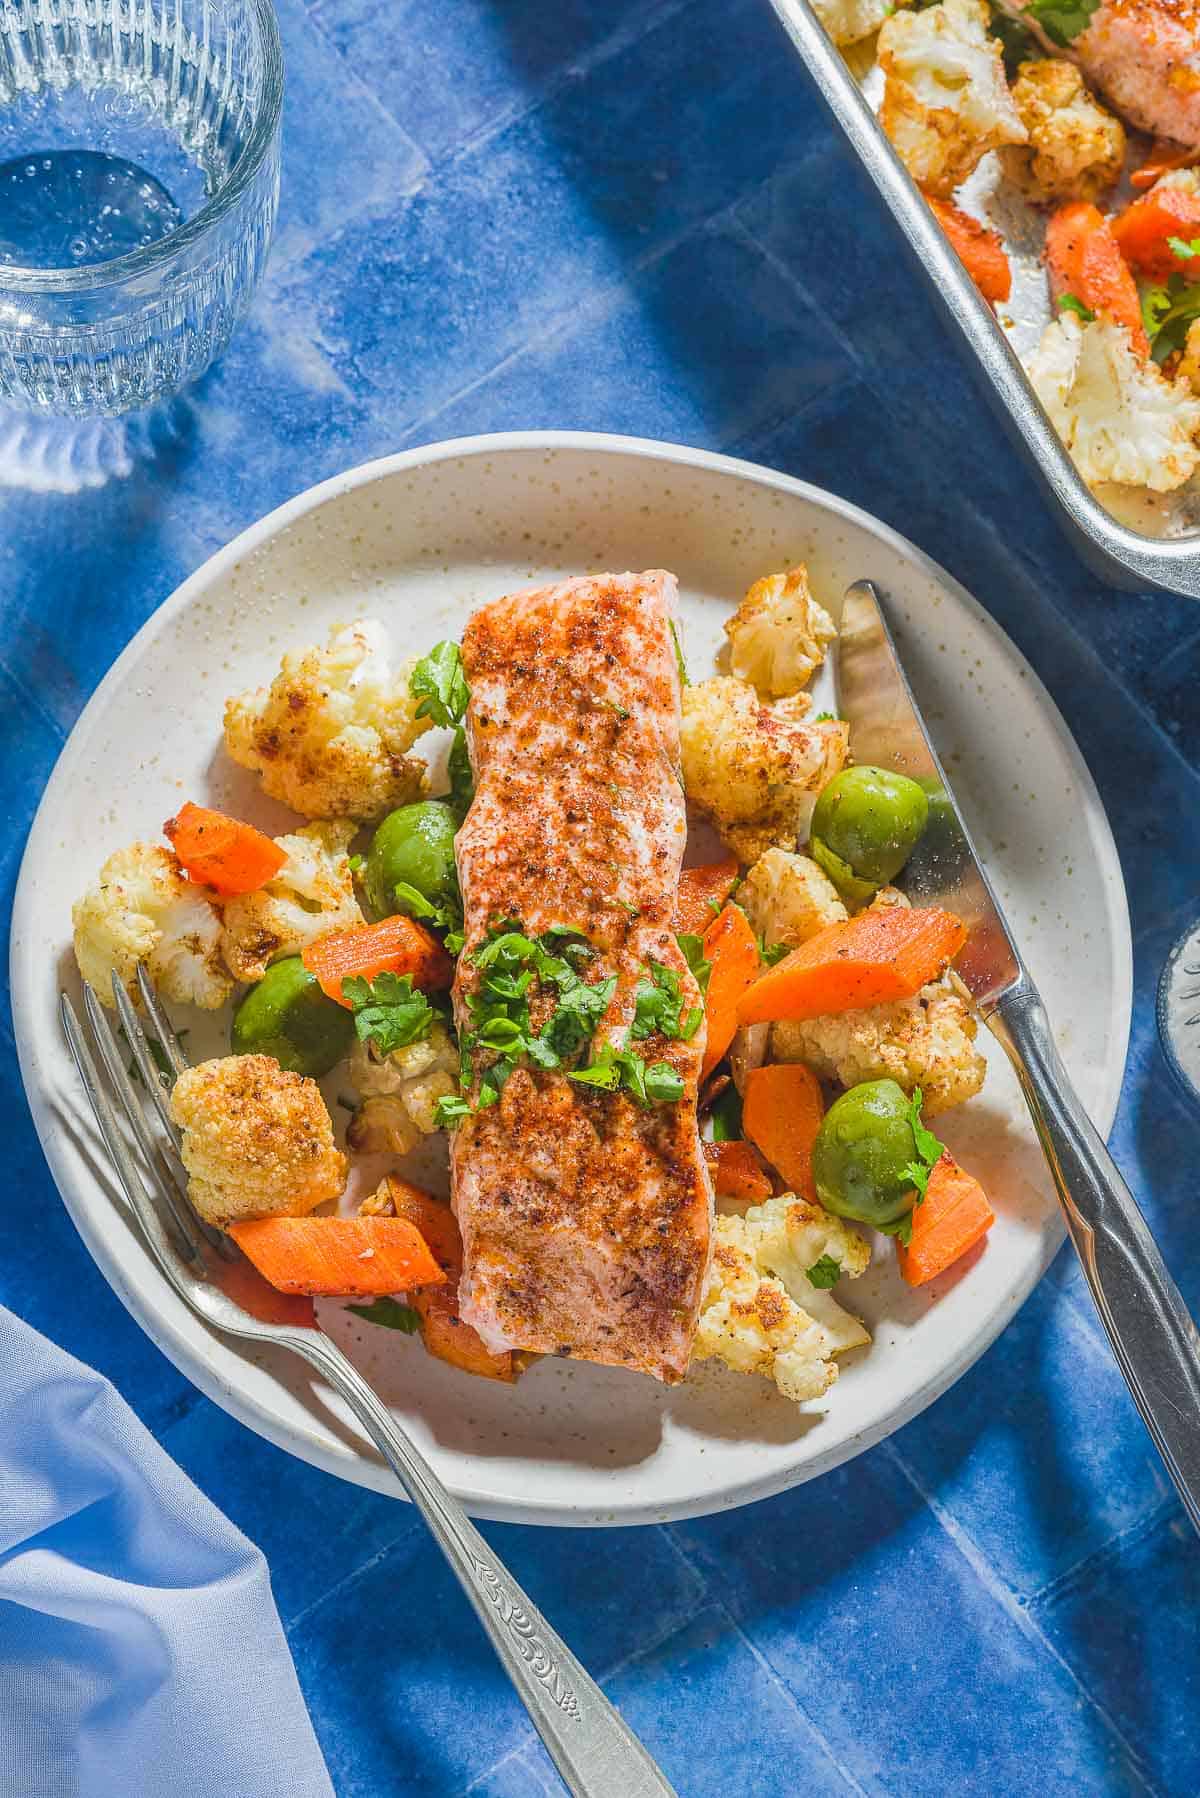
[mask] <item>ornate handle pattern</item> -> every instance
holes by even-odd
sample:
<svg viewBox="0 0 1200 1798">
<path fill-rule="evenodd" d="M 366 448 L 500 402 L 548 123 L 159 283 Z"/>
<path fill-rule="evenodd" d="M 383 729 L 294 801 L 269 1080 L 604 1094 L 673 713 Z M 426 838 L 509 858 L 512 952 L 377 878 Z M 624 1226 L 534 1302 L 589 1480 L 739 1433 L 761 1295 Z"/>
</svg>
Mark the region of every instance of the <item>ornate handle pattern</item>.
<svg viewBox="0 0 1200 1798">
<path fill-rule="evenodd" d="M 517 1583 L 368 1384 L 332 1340 L 316 1332 L 288 1330 L 279 1337 L 314 1366 L 347 1403 L 400 1480 L 453 1569 L 573 1798 L 677 1798 L 676 1792 L 584 1668 Z"/>
</svg>

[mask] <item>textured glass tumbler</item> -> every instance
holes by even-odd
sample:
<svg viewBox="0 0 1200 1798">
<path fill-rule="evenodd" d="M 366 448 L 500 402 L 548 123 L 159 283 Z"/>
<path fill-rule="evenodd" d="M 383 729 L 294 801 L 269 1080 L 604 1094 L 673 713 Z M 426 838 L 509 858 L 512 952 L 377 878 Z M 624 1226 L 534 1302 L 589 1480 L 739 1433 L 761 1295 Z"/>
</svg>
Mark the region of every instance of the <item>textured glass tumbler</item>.
<svg viewBox="0 0 1200 1798">
<path fill-rule="evenodd" d="M 277 22 L 269 0 L 0 0 L 0 402 L 29 413 L 78 415 L 117 414 L 149 405 L 199 375 L 222 350 L 262 274 L 273 230 L 278 197 L 282 62 Z"/>
</svg>

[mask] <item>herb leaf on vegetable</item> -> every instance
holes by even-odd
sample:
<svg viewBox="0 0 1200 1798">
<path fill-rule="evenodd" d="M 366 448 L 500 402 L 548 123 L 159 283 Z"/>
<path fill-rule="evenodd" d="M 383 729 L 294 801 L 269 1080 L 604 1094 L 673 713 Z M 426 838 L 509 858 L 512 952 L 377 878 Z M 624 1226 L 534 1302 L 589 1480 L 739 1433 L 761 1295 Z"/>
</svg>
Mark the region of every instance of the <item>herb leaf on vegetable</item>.
<svg viewBox="0 0 1200 1798">
<path fill-rule="evenodd" d="M 1061 48 L 1066 48 L 1088 28 L 1102 0 L 1031 0 L 1024 10 L 1025 18 L 1035 22 L 1050 41 Z"/>
<path fill-rule="evenodd" d="M 1186 241 L 1177 236 L 1168 236 L 1167 243 L 1169 248 L 1176 259 L 1185 262 L 1200 257 L 1200 238 L 1194 238 L 1190 241 Z"/>
<path fill-rule="evenodd" d="M 702 994 L 706 992 L 713 964 L 705 958 L 703 950 L 703 937 L 689 933 L 678 933 L 677 940 L 679 947 Z"/>
<path fill-rule="evenodd" d="M 1059 296 L 1057 303 L 1060 311 L 1069 311 L 1075 314 L 1085 323 L 1094 321 L 1096 316 L 1095 312 L 1087 307 L 1075 294 L 1065 293 Z"/>
<path fill-rule="evenodd" d="M 371 1323 L 397 1330 L 409 1335 L 415 1334 L 419 1328 L 420 1321 L 419 1314 L 412 1308 L 390 1297 L 382 1296 L 367 1305 L 346 1305 L 347 1310 Z"/>
<path fill-rule="evenodd" d="M 419 699 L 416 715 L 455 732 L 448 759 L 449 801 L 461 817 L 473 799 L 473 781 L 463 722 L 471 693 L 463 669 L 459 645 L 452 640 L 443 640 L 415 665 L 409 678 L 410 692 Z"/>
<path fill-rule="evenodd" d="M 680 686 L 687 689 L 691 684 L 685 661 L 679 633 L 676 623 L 672 620 L 669 625 L 674 647 Z"/>
<path fill-rule="evenodd" d="M 908 1113 L 908 1120 L 912 1129 L 918 1157 L 918 1161 L 907 1164 L 904 1170 L 905 1176 L 910 1179 L 917 1192 L 916 1204 L 923 1200 L 931 1173 L 945 1151 L 945 1145 L 925 1126 L 921 1114 L 923 1095 L 921 1088 L 916 1088 L 913 1092 Z"/>
<path fill-rule="evenodd" d="M 742 1140 L 744 1135 L 742 1120 L 742 1102 L 735 1086 L 731 1083 L 719 1095 L 711 1107 L 712 1140 L 716 1143 Z"/>
<path fill-rule="evenodd" d="M 347 976 L 342 983 L 343 998 L 352 1008 L 356 1033 L 361 1041 L 375 1043 L 381 1056 L 425 1038 L 430 1033 L 435 1013 L 424 993 L 414 990 L 411 977 L 383 971 L 372 982 L 361 976 Z"/>
<path fill-rule="evenodd" d="M 813 1287 L 819 1289 L 830 1289 L 836 1284 L 842 1273 L 842 1263 L 827 1253 L 823 1253 L 816 1263 L 806 1270 L 806 1277 Z"/>
</svg>

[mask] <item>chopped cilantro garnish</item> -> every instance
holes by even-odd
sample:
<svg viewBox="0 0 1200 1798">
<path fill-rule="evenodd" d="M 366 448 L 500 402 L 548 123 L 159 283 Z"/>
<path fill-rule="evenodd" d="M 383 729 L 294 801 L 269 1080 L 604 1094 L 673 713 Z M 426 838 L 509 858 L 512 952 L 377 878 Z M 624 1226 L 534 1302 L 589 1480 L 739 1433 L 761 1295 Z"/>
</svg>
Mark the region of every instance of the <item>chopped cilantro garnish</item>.
<svg viewBox="0 0 1200 1798">
<path fill-rule="evenodd" d="M 608 1091 L 626 1090 L 642 1108 L 647 1109 L 657 1103 L 674 1103 L 683 1097 L 684 1085 L 681 1076 L 665 1061 L 647 1064 L 641 1056 L 628 1049 L 617 1050 L 610 1044 L 605 1044 L 591 1063 L 586 1067 L 572 1071 L 569 1076 L 572 1080 Z"/>
<path fill-rule="evenodd" d="M 472 1108 L 468 1100 L 458 1095 L 440 1096 L 436 1104 L 434 1116 L 435 1127 L 439 1129 L 448 1129 L 463 1118 L 471 1114 Z"/>
<path fill-rule="evenodd" d="M 424 993 L 414 990 L 411 977 L 383 971 L 372 982 L 360 976 L 347 976 L 342 983 L 343 998 L 352 1007 L 356 1032 L 360 1040 L 374 1043 L 381 1055 L 423 1039 L 429 1034 L 435 1015 Z"/>
<path fill-rule="evenodd" d="M 920 1203 L 924 1198 L 930 1174 L 945 1151 L 945 1146 L 924 1124 L 921 1114 L 923 1095 L 918 1087 L 913 1093 L 908 1112 L 908 1120 L 912 1129 L 918 1157 L 918 1161 L 907 1164 L 904 1170 L 905 1176 L 910 1179 L 917 1192 L 916 1203 Z"/>
<path fill-rule="evenodd" d="M 1176 352 L 1184 348 L 1190 327 L 1200 316 L 1200 283 L 1189 283 L 1181 276 L 1173 274 L 1165 285 L 1151 288 L 1143 294 L 1143 317 L 1151 340 L 1153 357 L 1160 365 Z"/>
<path fill-rule="evenodd" d="M 1006 74 L 1010 82 L 1016 79 L 1020 63 L 1037 54 L 1037 42 L 1023 24 L 997 6 L 993 5 L 991 21 L 988 28 L 992 36 L 998 39 L 1001 44 Z"/>
<path fill-rule="evenodd" d="M 706 993 L 712 965 L 703 955 L 703 937 L 690 933 L 678 933 L 677 942 L 702 993 Z"/>
<path fill-rule="evenodd" d="M 814 723 L 840 721 L 837 714 L 831 711 L 823 710 L 817 714 L 813 720 Z"/>
<path fill-rule="evenodd" d="M 610 699 L 605 699 L 601 702 L 615 714 L 618 719 L 622 721 L 627 720 L 632 714 L 625 708 L 615 701 Z"/>
<path fill-rule="evenodd" d="M 816 1263 L 806 1270 L 806 1277 L 813 1287 L 819 1289 L 828 1289 L 833 1287 L 841 1276 L 842 1270 L 841 1262 L 824 1252 Z"/>
<path fill-rule="evenodd" d="M 1167 243 L 1169 248 L 1176 259 L 1186 262 L 1200 257 L 1200 238 L 1195 238 L 1189 241 L 1185 241 L 1177 236 L 1168 236 Z"/>
<path fill-rule="evenodd" d="M 420 1321 L 419 1314 L 412 1308 L 390 1297 L 383 1296 L 376 1299 L 369 1305 L 346 1305 L 347 1310 L 369 1322 L 385 1327 L 398 1330 L 410 1335 L 418 1332 Z"/>
<path fill-rule="evenodd" d="M 459 645 L 451 640 L 443 640 L 415 665 L 409 679 L 410 692 L 419 699 L 416 716 L 429 719 L 437 725 L 455 730 L 448 760 L 449 800 L 456 813 L 464 814 L 473 796 L 473 779 L 462 721 L 470 698 L 470 691 L 463 670 Z"/>
<path fill-rule="evenodd" d="M 675 651 L 678 673 L 681 687 L 689 687 L 691 683 L 687 670 L 678 629 L 674 621 L 670 621 L 670 629 Z"/>
<path fill-rule="evenodd" d="M 366 858 L 361 854 L 352 854 L 348 859 L 348 865 L 352 874 L 357 873 L 363 866 Z"/>
<path fill-rule="evenodd" d="M 643 1040 L 656 1032 L 671 1040 L 690 1040 L 702 1022 L 703 1013 L 700 1008 L 683 1009 L 682 986 L 679 974 L 652 959 L 649 964 L 649 978 L 642 976 L 635 989 L 635 1012 L 629 1035 L 634 1040 Z"/>
<path fill-rule="evenodd" d="M 399 882 L 393 889 L 394 901 L 400 913 L 429 924 L 433 929 L 441 931 L 461 931 L 462 921 L 462 909 L 460 904 L 452 899 L 440 904 L 434 904 L 415 887 L 405 882 Z"/>
<path fill-rule="evenodd" d="M 1030 0 L 1024 11 L 1025 18 L 1036 23 L 1047 38 L 1056 45 L 1063 48 L 1067 47 L 1088 28 L 1102 0 Z"/>
<path fill-rule="evenodd" d="M 1069 311 L 1075 314 L 1085 323 L 1094 321 L 1096 315 L 1094 311 L 1090 309 L 1076 296 L 1070 293 L 1064 293 L 1058 297 L 1058 306 L 1061 311 Z"/>
<path fill-rule="evenodd" d="M 767 944 L 763 938 L 759 936 L 758 943 L 761 960 L 768 966 L 774 966 L 792 952 L 786 943 Z"/>
</svg>

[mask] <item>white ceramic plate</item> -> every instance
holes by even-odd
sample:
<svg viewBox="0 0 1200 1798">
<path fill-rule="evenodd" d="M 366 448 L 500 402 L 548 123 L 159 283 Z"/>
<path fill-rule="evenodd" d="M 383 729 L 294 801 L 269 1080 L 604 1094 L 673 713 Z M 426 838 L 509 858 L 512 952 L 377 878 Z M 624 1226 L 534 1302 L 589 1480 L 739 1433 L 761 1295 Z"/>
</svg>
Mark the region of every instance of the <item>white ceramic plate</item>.
<svg viewBox="0 0 1200 1798">
<path fill-rule="evenodd" d="M 611 437 L 542 433 L 469 440 L 413 451 L 356 470 L 298 497 L 211 559 L 150 619 L 99 687 L 66 745 L 32 830 L 17 892 L 12 951 L 14 1011 L 24 1078 L 44 1149 L 72 1216 L 107 1279 L 160 1347 L 210 1397 L 280 1446 L 351 1480 L 394 1492 L 391 1478 L 332 1397 L 297 1359 L 222 1339 L 201 1326 L 167 1286 L 114 1201 L 57 1017 L 58 988 L 76 982 L 69 952 L 71 903 L 113 848 L 157 830 L 186 796 L 226 806 L 274 829 L 285 820 L 219 750 L 224 697 L 270 677 L 284 648 L 322 637 L 330 623 L 366 613 L 384 617 L 405 654 L 457 633 L 473 606 L 514 588 L 576 572 L 666 566 L 681 580 L 686 648 L 695 675 L 710 671 L 723 620 L 752 579 L 802 558 L 829 606 L 855 577 L 873 577 L 889 594 L 911 674 L 994 880 L 1057 1026 L 1059 1044 L 1090 1115 L 1107 1130 L 1116 1108 L 1130 1022 L 1131 950 L 1124 890 L 1114 845 L 1093 783 L 1051 700 L 1008 640 L 961 588 L 903 539 L 840 500 L 779 474 L 701 452 Z M 944 1136 L 991 1192 L 1000 1217 L 982 1252 L 966 1266 L 916 1293 L 902 1286 L 888 1244 L 846 1300 L 868 1320 L 875 1343 L 844 1360 L 840 1379 L 822 1402 L 797 1410 L 766 1384 L 708 1365 L 673 1392 L 633 1374 L 544 1359 L 513 1389 L 463 1376 L 425 1357 L 419 1343 L 324 1306 L 324 1319 L 466 1503 L 480 1517 L 593 1525 L 683 1517 L 763 1497 L 833 1467 L 903 1424 L 948 1387 L 992 1341 L 1027 1296 L 1062 1238 L 1058 1211 L 1014 1080 L 996 1051 L 983 1097 L 944 1123 Z M 221 1051 L 209 1024 L 193 1014 L 191 1049 Z"/>
</svg>

